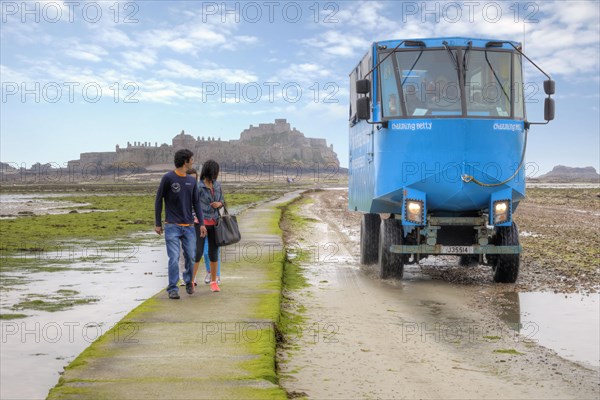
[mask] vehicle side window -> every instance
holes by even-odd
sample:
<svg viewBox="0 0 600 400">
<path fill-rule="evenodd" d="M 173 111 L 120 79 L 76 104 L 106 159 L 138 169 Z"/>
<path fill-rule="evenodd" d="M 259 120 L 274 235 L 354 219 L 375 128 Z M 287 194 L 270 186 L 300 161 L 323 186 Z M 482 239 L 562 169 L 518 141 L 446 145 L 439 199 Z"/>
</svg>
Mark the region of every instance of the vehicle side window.
<svg viewBox="0 0 600 400">
<path fill-rule="evenodd" d="M 520 55 L 516 53 L 513 54 L 514 60 L 514 85 L 513 89 L 514 103 L 514 119 L 525 119 L 524 94 L 524 90 L 522 68 L 522 59 Z"/>
<path fill-rule="evenodd" d="M 350 121 L 354 120 L 356 113 L 355 106 L 357 98 L 356 88 L 357 72 L 358 68 L 355 68 L 350 75 L 349 80 L 350 78 L 350 90 L 349 119 Z"/>
</svg>

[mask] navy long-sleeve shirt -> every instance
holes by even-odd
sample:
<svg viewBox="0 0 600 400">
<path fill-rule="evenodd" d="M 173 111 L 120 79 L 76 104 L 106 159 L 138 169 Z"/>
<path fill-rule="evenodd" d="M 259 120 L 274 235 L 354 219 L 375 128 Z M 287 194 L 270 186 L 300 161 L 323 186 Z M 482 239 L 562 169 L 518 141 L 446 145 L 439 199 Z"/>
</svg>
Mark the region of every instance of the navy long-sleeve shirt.
<svg viewBox="0 0 600 400">
<path fill-rule="evenodd" d="M 191 175 L 180 176 L 173 171 L 165 174 L 162 178 L 156 194 L 155 205 L 155 226 L 162 226 L 162 210 L 164 201 L 166 217 L 165 222 L 174 224 L 193 225 L 194 221 L 193 211 L 197 215 L 201 225 L 203 225 L 203 216 L 199 200 L 199 194 L 195 179 Z"/>
</svg>

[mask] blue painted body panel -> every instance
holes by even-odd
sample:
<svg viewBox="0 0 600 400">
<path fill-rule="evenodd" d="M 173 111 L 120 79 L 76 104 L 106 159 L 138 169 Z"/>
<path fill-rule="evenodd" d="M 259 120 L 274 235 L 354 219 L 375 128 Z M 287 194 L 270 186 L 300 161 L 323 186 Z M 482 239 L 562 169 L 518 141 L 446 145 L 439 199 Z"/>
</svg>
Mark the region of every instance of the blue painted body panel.
<svg viewBox="0 0 600 400">
<path fill-rule="evenodd" d="M 427 211 L 442 215 L 458 215 L 488 210 L 492 195 L 497 192 L 510 193 L 513 211 L 525 194 L 525 177 L 523 169 L 510 181 L 498 187 L 482 187 L 473 182 L 467 183 L 460 178 L 465 174 L 471 175 L 482 182 L 499 183 L 513 175 L 521 159 L 525 137 L 523 120 L 499 119 L 481 117 L 475 118 L 452 117 L 448 118 L 423 117 L 419 118 L 389 120 L 387 128 L 362 121 L 351 124 L 349 132 L 350 153 L 349 162 L 349 209 L 365 212 L 402 214 L 403 195 L 404 189 L 412 189 L 425 193 Z M 445 39 L 451 46 L 465 46 L 471 40 L 474 47 L 484 47 L 489 40 L 461 38 L 441 38 L 437 39 L 414 39 L 424 41 L 428 47 L 440 47 Z M 373 66 L 377 63 L 377 46 L 386 45 L 388 49 L 394 48 L 400 40 L 377 42 L 372 46 Z M 373 121 L 381 121 L 380 105 L 375 101 L 373 105 Z M 377 99 L 377 74 L 372 74 L 372 98 Z M 502 48 L 513 49 L 509 44 L 504 44 Z"/>
<path fill-rule="evenodd" d="M 523 169 L 512 180 L 498 187 L 482 187 L 472 182 L 466 183 L 460 178 L 465 174 L 472 175 L 478 180 L 489 183 L 498 183 L 510 177 L 519 164 L 524 144 L 524 132 L 523 121 L 454 118 L 450 119 L 397 120 L 389 121 L 389 128 L 376 129 L 362 120 L 351 129 L 351 158 L 349 176 L 349 208 L 365 212 L 384 213 L 401 213 L 403 189 L 412 188 L 426 193 L 427 209 L 433 211 L 465 212 L 488 209 L 491 194 L 507 188 L 512 189 L 512 199 L 515 204 L 525 196 L 525 178 Z"/>
</svg>

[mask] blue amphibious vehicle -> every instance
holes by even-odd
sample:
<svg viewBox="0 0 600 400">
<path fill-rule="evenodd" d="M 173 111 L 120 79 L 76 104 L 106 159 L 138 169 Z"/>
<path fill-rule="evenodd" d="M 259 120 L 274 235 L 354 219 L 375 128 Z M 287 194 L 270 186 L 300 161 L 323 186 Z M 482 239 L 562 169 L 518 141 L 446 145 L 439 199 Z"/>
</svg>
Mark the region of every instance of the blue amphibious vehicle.
<svg viewBox="0 0 600 400">
<path fill-rule="evenodd" d="M 361 264 L 378 263 L 381 278 L 402 277 L 405 264 L 419 262 L 424 256 L 445 254 L 459 255 L 462 265 L 480 263 L 493 266 L 495 282 L 515 282 L 518 275 L 521 248 L 513 213 L 525 195 L 524 163 L 528 128 L 535 123 L 526 121 L 522 64 L 525 58 L 548 78 L 545 82 L 544 124 L 554 118 L 554 81 L 526 56 L 518 42 L 454 37 L 427 39 L 393 40 L 376 42 L 350 75 L 350 100 L 349 209 L 363 212 L 361 227 Z M 390 218 L 382 219 L 380 214 L 390 214 Z"/>
</svg>

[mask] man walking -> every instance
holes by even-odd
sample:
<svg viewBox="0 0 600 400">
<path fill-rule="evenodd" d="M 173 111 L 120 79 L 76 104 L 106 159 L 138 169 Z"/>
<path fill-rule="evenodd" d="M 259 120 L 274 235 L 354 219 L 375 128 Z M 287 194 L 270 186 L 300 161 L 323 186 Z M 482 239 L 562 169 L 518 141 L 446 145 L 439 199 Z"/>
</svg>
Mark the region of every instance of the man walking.
<svg viewBox="0 0 600 400">
<path fill-rule="evenodd" d="M 199 201 L 199 193 L 195 180 L 187 174 L 187 170 L 191 168 L 193 163 L 193 154 L 190 150 L 184 149 L 176 152 L 174 158 L 175 170 L 167 173 L 163 176 L 157 191 L 155 202 L 155 232 L 160 235 L 163 233 L 162 216 L 163 200 L 165 206 L 166 214 L 164 230 L 168 257 L 168 282 L 167 291 L 170 299 L 180 299 L 178 292 L 180 243 L 184 253 L 185 263 L 183 278 L 186 285 L 186 292 L 191 295 L 194 291 L 194 286 L 192 281 L 193 267 L 196 249 L 196 235 L 194 227 L 194 219 L 193 210 L 201 224 L 200 233 L 201 237 L 206 236 L 206 229 L 203 223 L 203 217 Z"/>
</svg>

